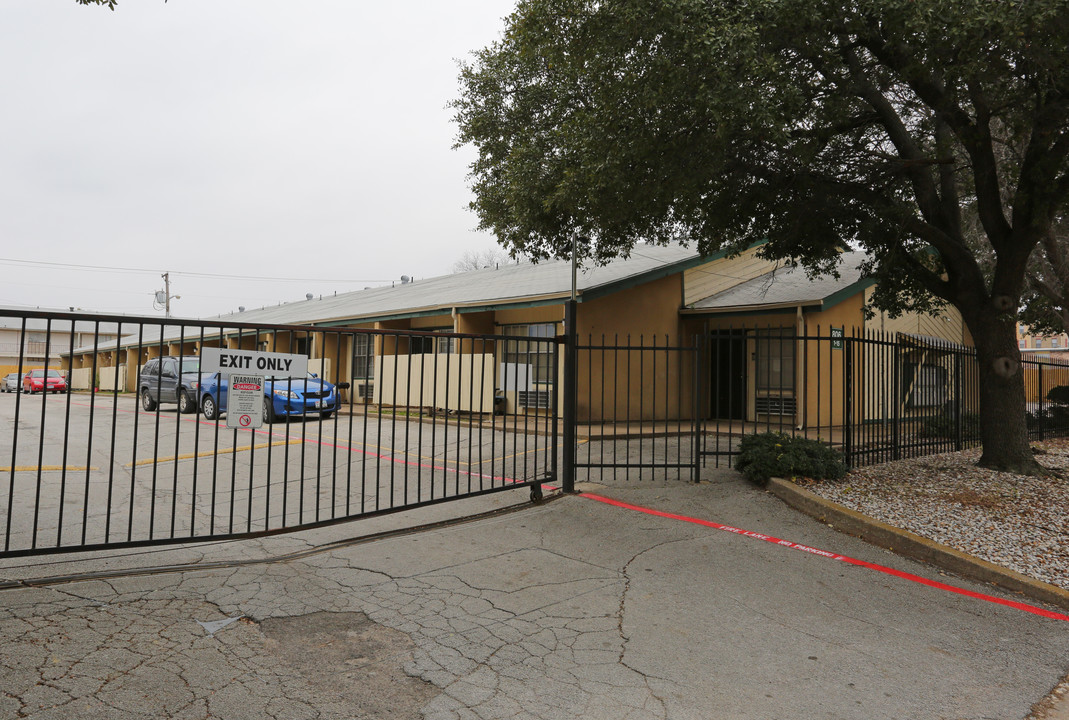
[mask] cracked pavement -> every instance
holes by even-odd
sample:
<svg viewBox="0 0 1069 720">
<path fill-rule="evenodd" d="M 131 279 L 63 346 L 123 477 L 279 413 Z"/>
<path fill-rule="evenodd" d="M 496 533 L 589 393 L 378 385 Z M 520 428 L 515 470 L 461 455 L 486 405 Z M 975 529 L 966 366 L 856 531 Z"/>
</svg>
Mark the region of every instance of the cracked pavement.
<svg viewBox="0 0 1069 720">
<path fill-rule="evenodd" d="M 405 521 L 398 516 L 287 536 L 162 551 L 114 553 L 76 560 L 44 559 L 0 564 L 0 576 L 14 578 L 188 561 L 262 560 L 294 553 L 282 560 L 0 590 L 0 718 L 426 718 L 430 720 L 563 719 L 621 720 L 723 718 L 1021 718 L 1069 671 L 1069 625 L 704 527 L 634 513 L 574 496 L 475 521 L 308 553 L 315 545 Z M 717 520 L 996 594 L 995 588 L 964 582 L 837 533 L 794 512 L 726 471 L 701 484 L 634 483 L 598 491 L 636 504 Z M 469 500 L 413 515 L 417 519 L 470 513 L 521 501 L 520 493 Z"/>
</svg>

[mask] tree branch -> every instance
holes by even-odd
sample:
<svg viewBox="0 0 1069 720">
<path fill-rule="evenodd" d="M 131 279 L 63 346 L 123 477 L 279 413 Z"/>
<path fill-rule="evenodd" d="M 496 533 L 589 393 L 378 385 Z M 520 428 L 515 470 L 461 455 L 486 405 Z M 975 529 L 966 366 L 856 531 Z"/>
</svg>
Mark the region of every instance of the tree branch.
<svg viewBox="0 0 1069 720">
<path fill-rule="evenodd" d="M 931 75 L 920 72 L 920 64 L 914 61 L 915 53 L 899 43 L 893 43 L 871 35 L 860 36 L 858 41 L 883 64 L 903 78 L 907 85 L 920 99 L 937 113 L 938 118 L 947 124 L 969 155 L 971 161 L 980 217 L 986 233 L 996 249 L 1008 241 L 1013 231 L 1002 209 L 997 161 L 995 157 L 990 129 L 990 112 L 981 88 L 975 83 L 969 84 L 969 91 L 977 116 L 975 122 L 964 109 L 952 99 L 946 88 Z"/>
</svg>

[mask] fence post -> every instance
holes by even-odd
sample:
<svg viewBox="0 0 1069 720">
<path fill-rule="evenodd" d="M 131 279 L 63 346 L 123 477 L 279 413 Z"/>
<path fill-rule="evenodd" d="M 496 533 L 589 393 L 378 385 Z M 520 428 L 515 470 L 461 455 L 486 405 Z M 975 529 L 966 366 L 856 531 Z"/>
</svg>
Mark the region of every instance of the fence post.
<svg viewBox="0 0 1069 720">
<path fill-rule="evenodd" d="M 844 454 L 847 467 L 853 468 L 853 375 L 852 368 L 853 342 L 854 338 L 852 333 L 850 338 L 844 337 L 844 404 Z"/>
<path fill-rule="evenodd" d="M 961 354 L 955 351 L 954 360 L 955 386 L 955 450 L 960 452 L 963 448 L 963 405 L 961 395 L 962 390 L 961 375 Z"/>
<path fill-rule="evenodd" d="M 577 304 L 575 300 L 569 300 L 565 304 L 564 358 L 563 439 L 562 490 L 566 493 L 575 493 L 576 425 L 577 380 L 577 367 L 578 355 L 577 350 L 576 317 Z"/>
<path fill-rule="evenodd" d="M 892 460 L 901 460 L 901 386 L 901 357 L 900 346 L 897 340 L 892 343 Z"/>
<path fill-rule="evenodd" d="M 1039 441 L 1045 440 L 1045 418 L 1044 395 L 1043 372 L 1043 362 L 1037 363 L 1038 373 L 1037 383 L 1038 385 L 1038 407 L 1037 416 L 1039 432 Z"/>
<path fill-rule="evenodd" d="M 700 480 L 700 466 L 703 449 L 701 445 L 702 441 L 702 410 L 703 386 L 701 381 L 706 355 L 705 349 L 709 347 L 708 339 L 705 335 L 695 336 L 693 362 L 693 381 L 694 387 L 692 409 L 693 421 L 692 450 L 692 481 L 697 484 Z"/>
</svg>

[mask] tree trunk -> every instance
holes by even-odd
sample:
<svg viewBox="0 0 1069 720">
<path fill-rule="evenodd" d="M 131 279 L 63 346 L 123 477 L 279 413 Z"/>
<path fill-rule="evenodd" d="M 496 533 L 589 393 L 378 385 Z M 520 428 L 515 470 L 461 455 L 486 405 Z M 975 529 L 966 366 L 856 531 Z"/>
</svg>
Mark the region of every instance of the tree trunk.
<svg viewBox="0 0 1069 720">
<path fill-rule="evenodd" d="M 1014 313 L 982 308 L 968 314 L 966 320 L 975 342 L 979 367 L 980 426 L 983 451 L 979 464 L 984 467 L 1017 474 L 1038 475 L 1043 471 L 1035 460 L 1028 441 L 1023 367 L 1017 340 L 1015 322 L 1006 316 Z"/>
</svg>

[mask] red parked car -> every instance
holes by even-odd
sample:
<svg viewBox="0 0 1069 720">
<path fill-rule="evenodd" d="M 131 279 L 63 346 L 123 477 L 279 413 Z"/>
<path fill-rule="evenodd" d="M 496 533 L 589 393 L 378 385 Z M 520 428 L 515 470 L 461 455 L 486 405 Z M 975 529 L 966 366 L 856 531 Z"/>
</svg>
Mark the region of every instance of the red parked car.
<svg viewBox="0 0 1069 720">
<path fill-rule="evenodd" d="M 65 378 L 59 371 L 52 369 L 47 370 L 41 369 L 34 369 L 25 375 L 23 381 L 23 391 L 27 393 L 46 392 L 59 393 L 63 393 L 67 392 L 67 383 Z"/>
</svg>

